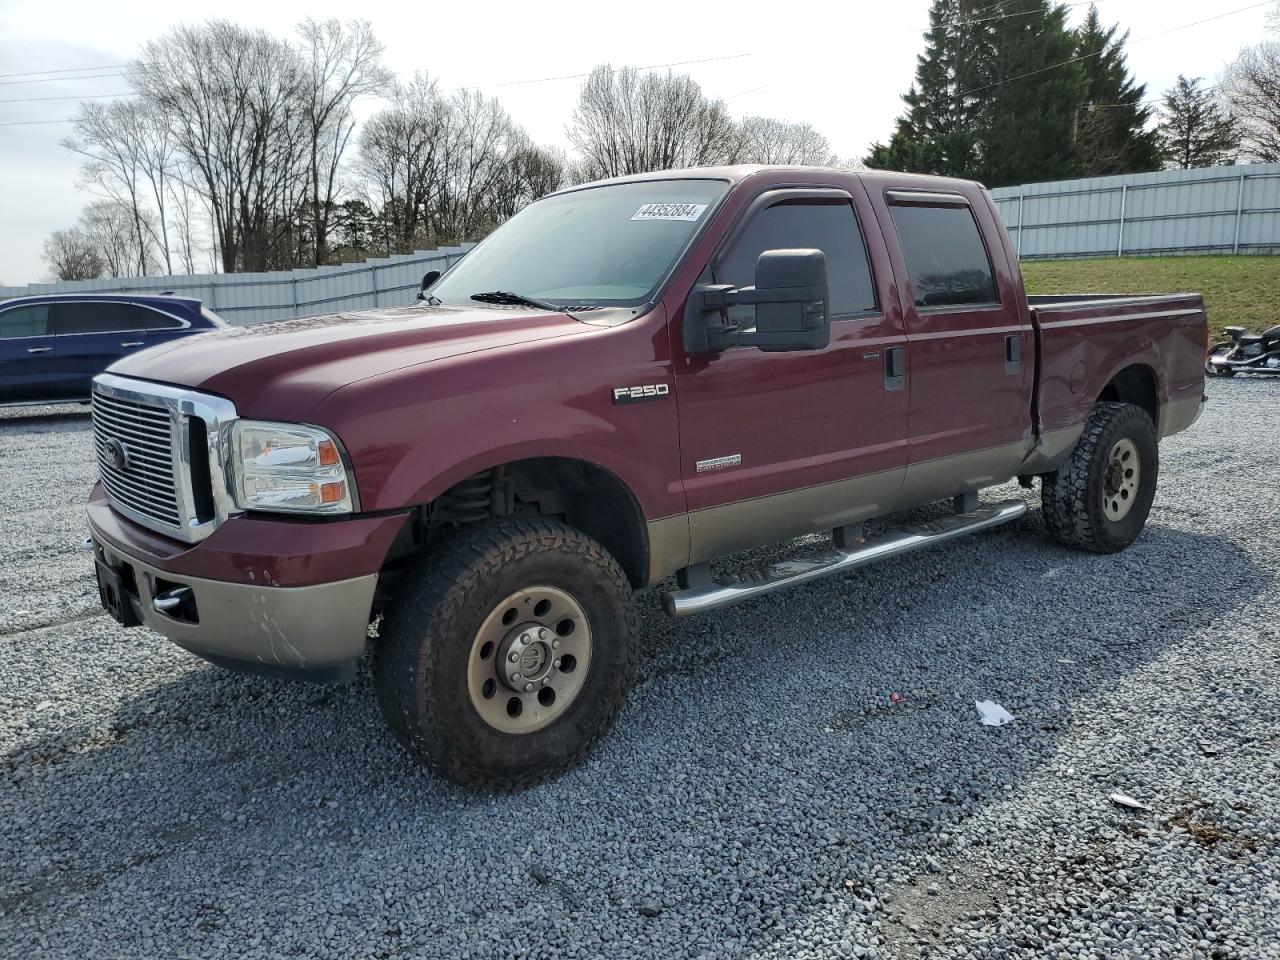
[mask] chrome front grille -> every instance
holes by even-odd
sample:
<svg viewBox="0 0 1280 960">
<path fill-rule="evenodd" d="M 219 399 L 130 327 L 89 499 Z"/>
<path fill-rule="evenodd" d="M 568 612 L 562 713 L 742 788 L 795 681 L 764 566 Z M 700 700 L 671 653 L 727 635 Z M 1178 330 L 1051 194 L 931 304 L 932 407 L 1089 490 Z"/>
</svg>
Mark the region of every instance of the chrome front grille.
<svg viewBox="0 0 1280 960">
<path fill-rule="evenodd" d="M 95 391 L 92 398 L 92 420 L 102 483 L 112 499 L 151 520 L 170 533 L 183 527 L 176 479 L 175 425 L 167 407 L 114 398 Z"/>
<path fill-rule="evenodd" d="M 92 398 L 93 429 L 101 482 L 114 510 L 138 524 L 189 543 L 207 537 L 232 511 L 223 466 L 228 432 L 237 415 L 233 404 L 222 398 L 178 388 L 103 373 L 94 379 Z"/>
</svg>

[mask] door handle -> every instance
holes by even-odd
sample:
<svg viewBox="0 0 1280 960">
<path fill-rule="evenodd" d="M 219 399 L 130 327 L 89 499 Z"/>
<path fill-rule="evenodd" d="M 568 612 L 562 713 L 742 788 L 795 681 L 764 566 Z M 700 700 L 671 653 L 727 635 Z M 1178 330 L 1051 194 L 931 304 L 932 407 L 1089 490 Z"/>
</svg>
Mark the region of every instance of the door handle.
<svg viewBox="0 0 1280 960">
<path fill-rule="evenodd" d="M 1021 348 L 1021 339 L 1019 334 L 1005 336 L 1005 365 L 1006 373 L 1016 373 L 1020 371 Z"/>
<path fill-rule="evenodd" d="M 891 347 L 884 350 L 884 386 L 887 391 L 897 391 L 903 389 L 905 381 L 906 356 L 904 347 Z"/>
<path fill-rule="evenodd" d="M 51 347 L 37 347 L 33 348 L 28 348 L 27 351 L 30 354 L 37 354 L 49 352 L 54 348 Z"/>
<path fill-rule="evenodd" d="M 142 346 L 144 342 L 142 341 L 125 341 L 120 344 L 122 347 L 129 348 L 133 347 Z"/>
</svg>

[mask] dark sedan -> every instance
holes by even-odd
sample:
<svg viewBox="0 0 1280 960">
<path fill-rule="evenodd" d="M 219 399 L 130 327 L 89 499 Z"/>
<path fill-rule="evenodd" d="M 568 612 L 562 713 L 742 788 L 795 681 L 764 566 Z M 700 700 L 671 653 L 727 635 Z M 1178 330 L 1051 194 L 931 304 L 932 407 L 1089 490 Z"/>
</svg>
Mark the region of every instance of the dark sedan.
<svg viewBox="0 0 1280 960">
<path fill-rule="evenodd" d="M 29 296 L 0 302 L 0 406 L 88 400 L 92 378 L 122 356 L 171 340 L 223 327 L 225 323 L 196 299 L 167 296 L 116 295 L 107 293 Z"/>
</svg>

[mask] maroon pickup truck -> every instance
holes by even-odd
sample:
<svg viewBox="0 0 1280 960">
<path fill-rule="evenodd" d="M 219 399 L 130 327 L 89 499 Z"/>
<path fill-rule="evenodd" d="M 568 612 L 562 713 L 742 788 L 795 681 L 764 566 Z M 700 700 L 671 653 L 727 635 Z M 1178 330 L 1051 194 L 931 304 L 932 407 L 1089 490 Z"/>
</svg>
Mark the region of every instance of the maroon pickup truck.
<svg viewBox="0 0 1280 960">
<path fill-rule="evenodd" d="M 531 204 L 426 288 L 420 304 L 231 329 L 129 356 L 95 381 L 92 416 L 101 477 L 88 506 L 102 603 L 125 625 L 144 624 L 214 663 L 323 680 L 348 676 L 368 647 L 384 717 L 409 750 L 448 777 L 471 786 L 511 788 L 535 782 L 573 765 L 611 725 L 624 699 L 635 656 L 634 590 L 666 584 L 670 612 L 693 614 L 1014 520 L 1027 510 L 1023 497 L 984 503 L 977 492 L 1016 478 L 1029 487 L 1038 476 L 1047 531 L 1066 545 L 1102 553 L 1123 549 L 1141 533 L 1156 490 L 1159 439 L 1189 427 L 1201 411 L 1207 323 L 1199 295 L 1027 298 L 1014 251 L 982 186 L 943 178 L 801 168 L 741 167 L 658 173 L 575 187 Z M 716 575 L 711 560 L 818 531 L 830 531 L 832 546 L 748 574 Z M 938 500 L 953 503 L 943 519 L 864 538 L 863 522 Z"/>
</svg>

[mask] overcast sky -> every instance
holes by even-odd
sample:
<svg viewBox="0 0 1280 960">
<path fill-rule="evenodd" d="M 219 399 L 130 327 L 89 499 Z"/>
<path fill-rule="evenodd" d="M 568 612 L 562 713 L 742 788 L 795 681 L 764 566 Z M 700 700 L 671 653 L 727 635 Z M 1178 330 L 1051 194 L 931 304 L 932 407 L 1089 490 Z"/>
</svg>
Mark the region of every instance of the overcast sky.
<svg viewBox="0 0 1280 960">
<path fill-rule="evenodd" d="M 710 96 L 724 98 L 735 116 L 755 114 L 809 122 L 827 136 L 840 156 L 861 157 L 870 143 L 888 136 L 922 48 L 929 0 L 835 0 L 829 3 L 701 4 L 687 0 L 653 0 L 621 8 L 605 3 L 468 2 L 372 4 L 246 0 L 104 3 L 81 0 L 0 0 L 0 75 L 0 125 L 0 284 L 32 283 L 48 277 L 39 249 L 48 232 L 71 225 L 91 196 L 77 186 L 80 162 L 59 145 L 71 129 L 68 123 L 13 124 L 66 118 L 75 110 L 75 98 L 12 103 L 23 98 L 79 97 L 127 91 L 122 76 L 29 83 L 23 73 L 121 64 L 135 55 L 141 42 L 182 21 L 196 22 L 215 15 L 288 36 L 300 18 L 367 16 L 386 48 L 385 64 L 405 78 L 421 70 L 439 78 L 442 89 L 474 86 L 497 98 L 539 143 L 562 144 L 580 79 L 551 79 L 586 73 L 597 62 L 643 66 L 728 57 L 674 68 L 692 75 Z M 1104 21 L 1131 31 L 1130 68 L 1155 96 L 1181 73 L 1213 77 L 1244 46 L 1262 38 L 1266 10 L 1259 7 L 1160 37 L 1165 30 L 1252 5 L 1254 0 L 1096 0 Z M 1088 6 L 1072 3 L 1073 21 L 1082 18 Z"/>
</svg>

